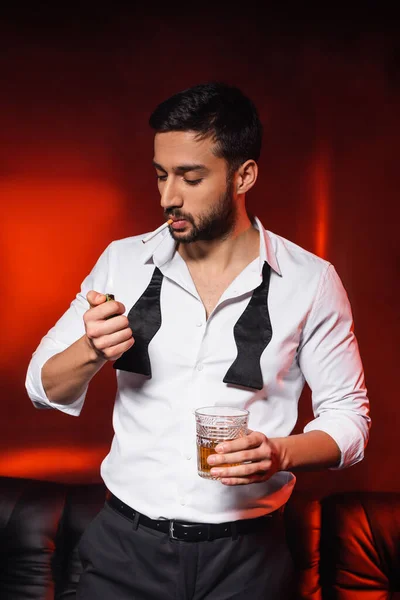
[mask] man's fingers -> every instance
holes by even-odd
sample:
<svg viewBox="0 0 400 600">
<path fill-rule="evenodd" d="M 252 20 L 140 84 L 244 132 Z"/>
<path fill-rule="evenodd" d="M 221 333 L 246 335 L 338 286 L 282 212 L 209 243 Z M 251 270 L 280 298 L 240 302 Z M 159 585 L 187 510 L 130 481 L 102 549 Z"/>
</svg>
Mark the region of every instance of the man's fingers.
<svg viewBox="0 0 400 600">
<path fill-rule="evenodd" d="M 225 453 L 236 452 L 256 448 L 262 444 L 266 439 L 264 435 L 259 432 L 252 432 L 247 435 L 228 442 L 224 442 L 217 445 L 215 449 L 216 453 Z"/>
<path fill-rule="evenodd" d="M 211 475 L 220 478 L 250 477 L 256 475 L 264 475 L 269 472 L 273 462 L 267 458 L 262 460 L 246 464 L 235 464 L 231 467 L 229 463 L 225 463 L 225 466 L 219 466 L 211 468 Z"/>
<path fill-rule="evenodd" d="M 109 300 L 107 303 L 107 297 L 105 294 L 101 293 L 92 290 L 87 293 L 86 298 L 89 303 L 91 309 L 95 308 L 101 305 L 107 306 L 106 312 L 108 313 L 106 318 L 115 314 L 123 314 L 125 311 L 125 306 L 121 303 L 114 300 Z M 101 312 L 101 316 L 105 313 Z M 104 318 L 103 316 L 100 318 Z"/>
<path fill-rule="evenodd" d="M 103 303 L 107 300 L 105 294 L 100 293 L 94 290 L 92 290 L 87 293 L 86 298 L 89 303 L 91 308 Z"/>
<path fill-rule="evenodd" d="M 256 448 L 240 452 L 221 454 L 213 454 L 208 457 L 207 461 L 209 464 L 217 466 L 221 464 L 228 464 L 243 463 L 251 461 L 252 462 L 258 462 L 270 456 L 269 455 L 268 449 L 264 447 L 258 447 Z"/>
<path fill-rule="evenodd" d="M 85 322 L 87 323 L 91 321 L 102 321 L 108 319 L 113 316 L 118 315 L 122 315 L 125 311 L 125 306 L 120 302 L 113 300 L 106 302 L 105 300 L 106 296 L 103 294 L 98 294 L 97 298 L 98 304 L 92 305 L 90 309 L 85 313 L 84 318 Z M 91 296 L 90 298 L 96 302 L 95 297 Z M 104 298 L 104 301 L 100 301 L 101 298 Z"/>
<path fill-rule="evenodd" d="M 265 476 L 257 475 L 256 475 L 246 478 L 221 478 L 220 481 L 223 484 L 227 486 L 231 486 L 246 485 L 254 483 L 260 483 L 266 481 L 266 480 Z"/>
<path fill-rule="evenodd" d="M 217 445 L 215 449 L 216 453 L 209 456 L 207 460 L 208 464 L 211 465 L 211 475 L 225 485 L 231 486 L 240 485 L 245 485 L 265 481 L 271 477 L 279 468 L 276 450 L 272 442 L 261 432 L 251 431 L 246 436 L 227 442 L 223 442 Z"/>
<path fill-rule="evenodd" d="M 102 355 L 108 360 L 114 361 L 121 357 L 123 353 L 124 353 L 132 347 L 134 343 L 134 339 L 132 337 L 126 341 L 116 345 L 109 347 L 102 351 Z"/>
<path fill-rule="evenodd" d="M 112 348 L 122 343 L 127 342 L 134 338 L 132 336 L 132 331 L 129 329 L 124 329 L 124 330 L 100 337 L 95 340 L 96 349 L 104 353 L 105 353 L 108 348 Z"/>
<path fill-rule="evenodd" d="M 87 293 L 86 297 L 91 309 L 86 311 L 83 317 L 85 325 L 87 339 L 97 355 L 108 360 L 116 360 L 134 344 L 134 341 L 128 319 L 124 314 L 125 308 L 123 304 L 114 300 L 107 301 L 107 295 L 92 290 Z"/>
<path fill-rule="evenodd" d="M 113 319 L 105 320 L 91 320 L 87 321 L 86 326 L 86 331 L 87 335 L 91 338 L 96 338 L 129 329 L 132 334 L 127 317 L 123 315 L 117 315 Z"/>
</svg>

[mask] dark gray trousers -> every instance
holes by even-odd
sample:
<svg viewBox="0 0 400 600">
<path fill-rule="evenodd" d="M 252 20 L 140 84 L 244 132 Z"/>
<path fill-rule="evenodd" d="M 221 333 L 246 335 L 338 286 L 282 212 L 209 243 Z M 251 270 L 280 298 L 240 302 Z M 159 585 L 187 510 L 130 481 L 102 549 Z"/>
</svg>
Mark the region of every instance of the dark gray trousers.
<svg viewBox="0 0 400 600">
<path fill-rule="evenodd" d="M 140 526 L 135 529 L 131 521 L 118 513 L 106 504 L 82 535 L 79 548 L 83 569 L 76 600 L 261 600 L 286 600 L 291 598 L 292 562 L 285 541 L 283 517 L 271 518 L 266 529 L 259 533 L 251 533 L 238 536 L 237 539 L 223 538 L 211 541 L 191 542 L 171 540 L 167 534 Z"/>
</svg>

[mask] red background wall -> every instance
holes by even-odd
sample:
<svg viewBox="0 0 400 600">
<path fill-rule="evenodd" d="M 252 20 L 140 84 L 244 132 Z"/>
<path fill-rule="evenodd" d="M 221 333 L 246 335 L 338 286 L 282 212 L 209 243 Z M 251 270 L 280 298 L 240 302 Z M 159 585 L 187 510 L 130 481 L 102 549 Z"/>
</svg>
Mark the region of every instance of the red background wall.
<svg viewBox="0 0 400 600">
<path fill-rule="evenodd" d="M 343 280 L 352 303 L 372 407 L 373 427 L 365 461 L 348 471 L 300 474 L 298 485 L 322 493 L 342 489 L 400 490 L 399 478 L 395 476 L 399 420 L 398 398 L 399 280 L 398 204 L 400 132 L 400 48 L 396 29 L 378 14 L 323 15 L 317 18 L 282 13 L 241 17 L 200 7 L 196 11 L 159 17 L 147 13 L 96 10 L 58 15 L 37 6 L 20 15 L 7 14 L 1 23 L 0 166 L 0 260 L 2 276 L 0 474 L 73 481 L 98 481 L 98 464 L 106 453 L 111 436 L 110 420 L 114 393 L 113 369 L 108 364 L 92 383 L 83 414 L 77 419 L 52 411 L 35 411 L 25 393 L 24 380 L 29 359 L 41 338 L 69 304 L 100 253 L 111 240 L 151 230 L 163 221 L 152 166 L 152 133 L 146 122 L 155 105 L 176 91 L 205 80 L 220 79 L 240 86 L 257 104 L 266 130 L 258 185 L 248 198 L 250 207 L 267 227 L 333 262 Z M 311 417 L 307 390 L 301 399 L 298 429 Z"/>
</svg>

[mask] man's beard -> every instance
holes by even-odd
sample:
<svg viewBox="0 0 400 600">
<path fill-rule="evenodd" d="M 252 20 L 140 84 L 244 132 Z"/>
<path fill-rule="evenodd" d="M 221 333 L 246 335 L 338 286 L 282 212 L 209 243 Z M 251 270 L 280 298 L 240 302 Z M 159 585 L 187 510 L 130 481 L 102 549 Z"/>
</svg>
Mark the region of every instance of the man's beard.
<svg viewBox="0 0 400 600">
<path fill-rule="evenodd" d="M 211 209 L 206 215 L 199 216 L 196 225 L 192 215 L 181 211 L 172 207 L 166 210 L 165 214 L 167 218 L 172 217 L 184 219 L 192 225 L 191 231 L 186 234 L 178 233 L 170 226 L 169 228 L 171 235 L 177 242 L 186 244 L 201 241 L 211 241 L 219 239 L 226 239 L 233 229 L 236 223 L 237 214 L 232 191 L 232 183 L 228 182 L 226 191 L 220 198 L 218 204 Z"/>
</svg>

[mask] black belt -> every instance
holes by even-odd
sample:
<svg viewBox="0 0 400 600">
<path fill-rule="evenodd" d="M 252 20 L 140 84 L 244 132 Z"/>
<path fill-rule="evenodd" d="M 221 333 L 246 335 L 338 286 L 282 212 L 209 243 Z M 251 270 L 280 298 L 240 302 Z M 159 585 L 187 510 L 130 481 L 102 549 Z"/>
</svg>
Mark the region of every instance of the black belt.
<svg viewBox="0 0 400 600">
<path fill-rule="evenodd" d="M 212 540 L 225 537 L 232 537 L 235 539 L 238 535 L 263 531 L 273 520 L 283 514 L 281 509 L 261 517 L 216 524 L 196 523 L 173 520 L 161 519 L 158 520 L 152 519 L 136 511 L 117 498 L 113 494 L 109 493 L 107 497 L 107 504 L 116 511 L 136 524 L 168 534 L 171 539 L 191 542 L 195 541 Z"/>
</svg>

